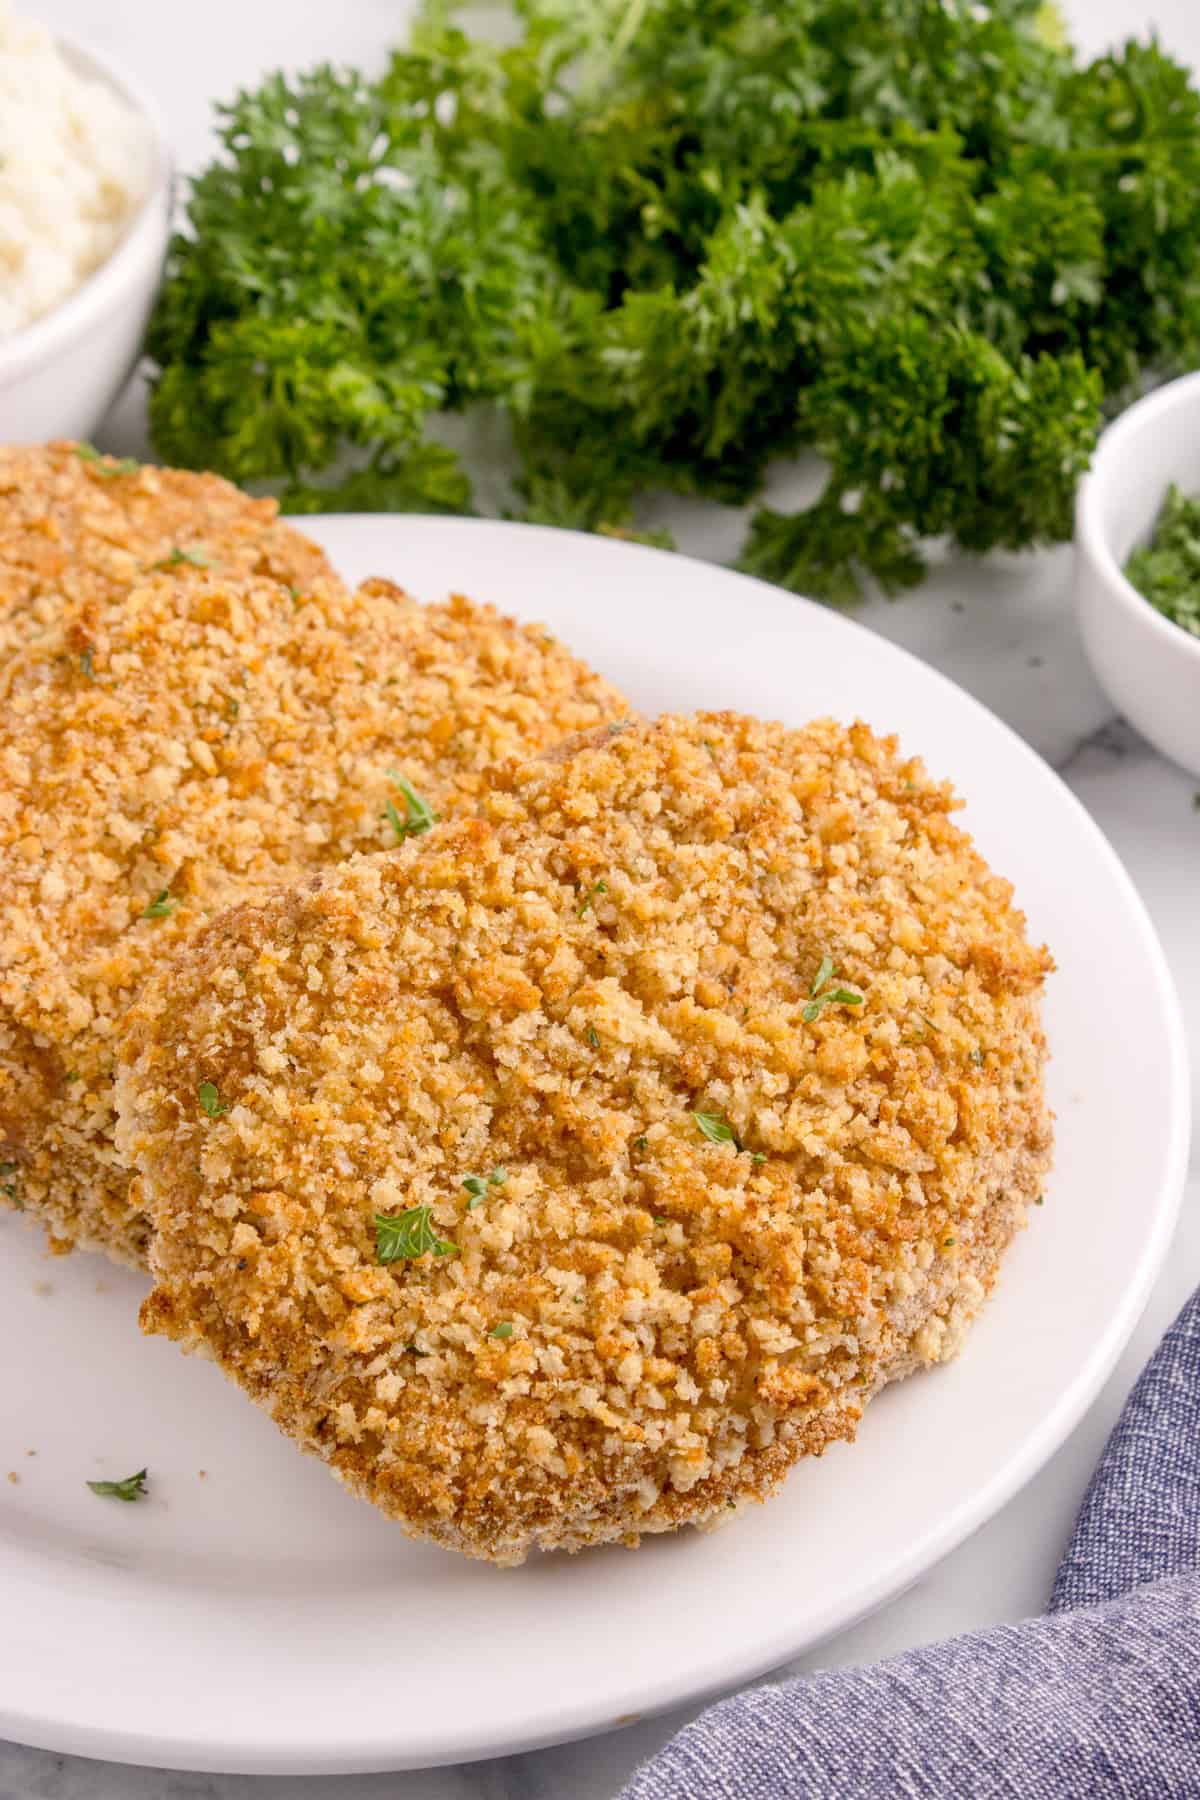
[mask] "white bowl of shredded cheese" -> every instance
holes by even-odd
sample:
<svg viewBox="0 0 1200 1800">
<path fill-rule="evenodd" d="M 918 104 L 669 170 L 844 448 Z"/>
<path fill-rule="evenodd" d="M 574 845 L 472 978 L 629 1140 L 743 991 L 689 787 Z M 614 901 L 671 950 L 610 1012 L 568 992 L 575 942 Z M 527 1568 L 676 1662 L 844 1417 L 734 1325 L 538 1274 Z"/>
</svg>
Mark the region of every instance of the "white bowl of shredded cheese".
<svg viewBox="0 0 1200 1800">
<path fill-rule="evenodd" d="M 152 104 L 103 58 L 14 15 L 7 0 L 0 0 L 0 443 L 34 443 L 57 437 L 87 438 L 133 370 L 161 275 L 170 229 L 171 169 L 164 131 Z"/>
</svg>

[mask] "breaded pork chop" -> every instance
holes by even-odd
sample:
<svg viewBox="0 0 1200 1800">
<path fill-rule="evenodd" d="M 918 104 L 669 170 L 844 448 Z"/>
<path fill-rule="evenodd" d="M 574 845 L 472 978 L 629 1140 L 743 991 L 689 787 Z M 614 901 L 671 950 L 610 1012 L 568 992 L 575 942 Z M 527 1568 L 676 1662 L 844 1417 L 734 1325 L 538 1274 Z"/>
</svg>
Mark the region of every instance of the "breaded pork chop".
<svg viewBox="0 0 1200 1800">
<path fill-rule="evenodd" d="M 286 1432 L 417 1536 L 500 1562 L 712 1521 L 769 1492 L 798 1457 L 852 1435 L 865 1403 L 885 1381 L 953 1353 L 1042 1177 L 1049 1147 L 1038 996 L 1050 959 L 1027 943 L 1021 913 L 951 819 L 952 794 L 864 726 L 787 730 L 726 714 L 612 728 L 603 741 L 500 777 L 477 819 L 444 825 L 389 855 L 355 860 L 208 926 L 142 991 L 121 1050 L 121 1138 L 156 1224 L 144 1326 L 210 1352 Z"/>
<path fill-rule="evenodd" d="M 39 635 L 64 607 L 108 601 L 162 565 L 183 580 L 208 567 L 228 577 L 264 576 L 305 589 L 318 579 L 335 580 L 322 550 L 296 530 L 279 519 L 275 500 L 251 498 L 220 477 L 100 457 L 88 447 L 63 442 L 30 448 L 0 446 L 0 656 Z"/>
<path fill-rule="evenodd" d="M 148 1223 L 113 1143 L 113 1063 L 116 1026 L 142 980 L 172 946 L 221 908 L 358 850 L 377 848 L 428 826 L 430 814 L 473 804 L 493 760 L 527 756 L 568 733 L 625 711 L 621 698 L 544 634 L 462 600 L 425 608 L 382 581 L 352 593 L 322 577 L 305 588 L 195 571 L 184 581 L 167 572 L 53 608 L 39 636 L 0 662 L 0 1200 L 41 1215 L 56 1249 L 88 1244 L 131 1262 L 143 1261 Z"/>
</svg>

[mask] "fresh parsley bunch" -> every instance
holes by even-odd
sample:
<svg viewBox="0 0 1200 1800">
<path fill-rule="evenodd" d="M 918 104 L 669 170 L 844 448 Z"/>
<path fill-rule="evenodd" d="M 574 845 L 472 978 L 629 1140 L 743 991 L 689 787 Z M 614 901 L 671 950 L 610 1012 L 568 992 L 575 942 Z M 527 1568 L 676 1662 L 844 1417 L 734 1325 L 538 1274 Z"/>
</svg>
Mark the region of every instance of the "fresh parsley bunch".
<svg viewBox="0 0 1200 1800">
<path fill-rule="evenodd" d="M 664 490 L 751 501 L 773 460 L 809 448 L 828 468 L 820 498 L 790 515 L 759 508 L 751 520 L 744 565 L 786 585 L 838 599 L 854 596 L 865 573 L 890 592 L 920 578 L 920 540 L 941 535 L 969 550 L 1022 547 L 1068 534 L 1072 496 L 1107 408 L 1149 378 L 1198 360 L 1200 345 L 1200 100 L 1183 72 L 1151 42 L 1078 67 L 1038 0 L 803 0 L 768 8 L 749 0 L 519 0 L 517 43 L 491 48 L 457 28 L 450 5 L 429 6 L 408 47 L 376 84 L 323 69 L 290 85 L 277 76 L 225 111 L 223 157 L 196 182 L 149 341 L 161 369 L 151 404 L 156 443 L 166 457 L 247 479 L 282 479 L 291 508 L 467 508 L 469 489 L 458 460 L 429 433 L 436 415 L 490 404 L 510 423 L 528 517 L 621 532 L 641 495 Z"/>
</svg>

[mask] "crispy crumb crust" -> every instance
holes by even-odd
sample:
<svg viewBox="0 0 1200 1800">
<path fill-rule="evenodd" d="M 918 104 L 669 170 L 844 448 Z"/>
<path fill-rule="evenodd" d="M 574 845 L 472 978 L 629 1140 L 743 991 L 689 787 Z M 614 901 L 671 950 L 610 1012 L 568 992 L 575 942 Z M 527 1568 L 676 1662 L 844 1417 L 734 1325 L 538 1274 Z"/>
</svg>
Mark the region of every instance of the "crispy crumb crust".
<svg viewBox="0 0 1200 1800">
<path fill-rule="evenodd" d="M 126 473 L 117 458 L 93 460 L 68 441 L 30 448 L 0 446 L 0 655 L 22 645 L 54 623 L 63 608 L 109 601 L 146 577 L 156 563 L 170 561 L 171 573 L 186 581 L 202 566 L 182 559 L 184 554 L 206 558 L 226 577 L 261 576 L 301 587 L 336 579 L 321 549 L 280 518 L 274 499 L 249 497 L 218 476 L 144 465 Z"/>
<path fill-rule="evenodd" d="M 395 842 L 388 801 L 403 821 L 408 804 L 387 773 L 396 769 L 440 812 L 473 805 L 494 760 L 527 756 L 567 733 L 627 710 L 619 696 L 543 633 L 460 599 L 425 609 L 386 581 L 370 582 L 354 594 L 320 574 L 305 587 L 193 569 L 182 579 L 172 569 L 108 591 L 86 584 L 83 600 L 57 599 L 37 635 L 0 661 L 0 1162 L 11 1164 L 0 1197 L 45 1219 L 53 1247 L 96 1246 L 127 1262 L 144 1262 L 147 1226 L 113 1142 L 112 1070 L 116 1024 L 148 970 L 212 912 L 351 853 Z M 168 916 L 145 916 L 166 889 Z"/>
<path fill-rule="evenodd" d="M 478 819 L 447 824 L 387 856 L 361 859 L 212 923 L 140 995 L 122 1050 L 122 1151 L 137 1167 L 156 1227 L 145 1327 L 207 1350 L 296 1439 L 416 1535 L 499 1562 L 718 1519 L 771 1491 L 797 1457 L 852 1435 L 865 1401 L 888 1378 L 953 1353 L 1041 1179 L 1049 1146 L 1038 995 L 1050 958 L 1028 944 L 1007 883 L 991 874 L 950 818 L 951 792 L 863 726 L 787 730 L 728 714 L 613 728 L 601 743 L 497 775 Z M 421 1205 L 454 1253 L 380 1265 L 372 1219 Z M 823 956 L 865 1000 L 803 1016 Z M 737 1142 L 710 1143 L 693 1112 L 727 1119 Z M 229 1112 L 206 1118 L 196 1095 L 211 1080 Z M 473 1207 L 463 1179 L 503 1172 Z"/>
</svg>

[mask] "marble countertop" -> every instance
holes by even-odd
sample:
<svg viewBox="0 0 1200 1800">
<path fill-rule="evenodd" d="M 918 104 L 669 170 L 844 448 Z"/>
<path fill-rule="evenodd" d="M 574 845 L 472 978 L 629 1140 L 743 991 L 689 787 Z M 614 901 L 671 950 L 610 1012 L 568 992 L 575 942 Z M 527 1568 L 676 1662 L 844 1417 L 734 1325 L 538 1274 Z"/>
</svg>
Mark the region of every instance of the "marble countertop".
<svg viewBox="0 0 1200 1800">
<path fill-rule="evenodd" d="M 1036 556 L 944 562 L 917 593 L 895 604 L 871 603 L 858 616 L 939 668 L 999 713 L 1054 766 L 1107 833 L 1150 909 L 1179 984 L 1192 1051 L 1194 1108 L 1200 1117 L 1200 934 L 1196 929 L 1196 896 L 1200 888 L 1200 811 L 1193 805 L 1197 782 L 1159 757 L 1114 714 L 1087 669 L 1069 605 L 1070 553 L 1065 550 Z M 899 1600 L 779 1673 L 872 1660 L 946 1635 L 1039 1611 L 1091 1470 L 1132 1381 L 1188 1293 L 1200 1282 L 1200 1154 L 1194 1152 L 1177 1239 L 1135 1335 L 1100 1398 L 1054 1459 L 1004 1511 Z M 377 65 L 409 9 L 393 0 L 344 0 L 336 7 L 296 8 L 284 0 L 208 0 L 204 8 L 165 7 L 152 0 L 20 0 L 24 9 L 113 55 L 158 94 L 172 127 L 181 167 L 196 167 L 207 151 L 211 101 L 276 65 L 303 66 L 325 58 Z M 383 1800 L 609 1800 L 633 1769 L 689 1716 L 686 1709 L 581 1743 L 481 1764 L 405 1774 L 304 1779 L 178 1774 L 100 1764 L 0 1743 L 0 1800 Z M 1147 9 L 1131 0 L 1076 0 L 1065 7 L 1083 47 L 1090 50 L 1153 21 L 1165 44 L 1200 67 L 1200 13 L 1193 0 L 1159 0 Z M 728 555 L 737 529 L 729 515 L 676 511 L 671 517 L 683 548 L 702 555 Z M 122 453 L 146 451 L 143 395 L 135 382 L 98 436 L 102 446 Z"/>
</svg>

